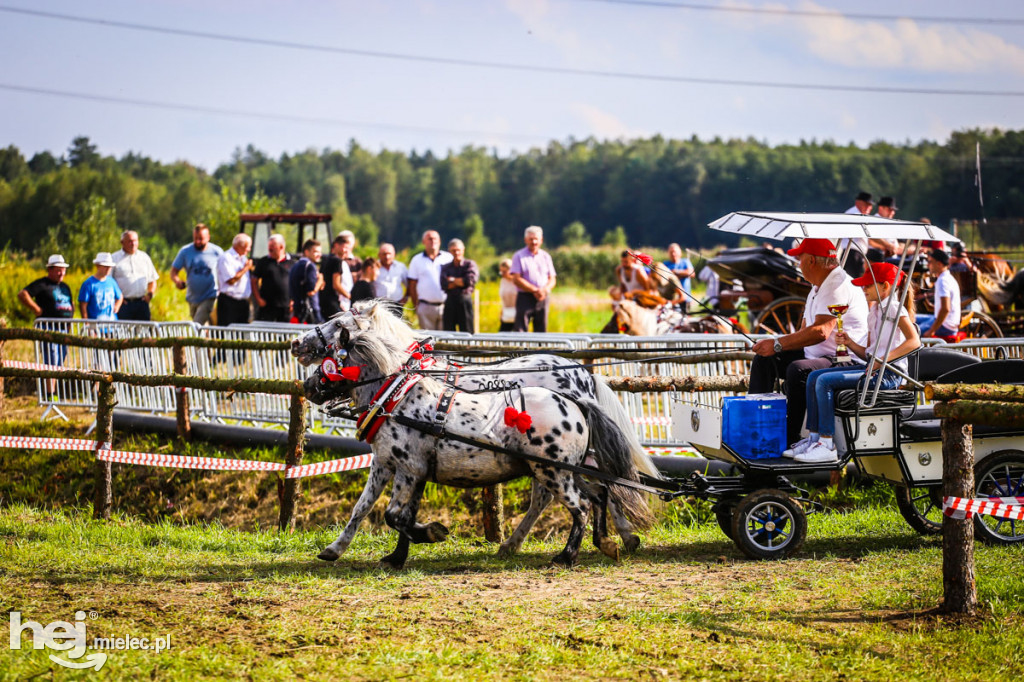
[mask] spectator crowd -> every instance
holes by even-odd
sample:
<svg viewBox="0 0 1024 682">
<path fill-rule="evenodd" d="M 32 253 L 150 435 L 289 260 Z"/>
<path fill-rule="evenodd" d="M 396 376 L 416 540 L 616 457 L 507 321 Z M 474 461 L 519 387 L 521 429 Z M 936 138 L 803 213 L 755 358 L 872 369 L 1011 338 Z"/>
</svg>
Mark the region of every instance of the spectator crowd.
<svg viewBox="0 0 1024 682">
<path fill-rule="evenodd" d="M 283 234 L 269 235 L 266 256 L 251 258 L 252 238 L 244 233 L 237 234 L 227 250 L 211 243 L 209 227 L 201 223 L 193 228 L 192 242 L 180 248 L 170 267 L 170 280 L 177 289 L 184 291 L 192 322 L 202 325 L 214 323 L 220 326 L 257 321 L 316 324 L 348 309 L 356 302 L 368 299 L 388 300 L 398 316 L 409 303 L 421 329 L 473 332 L 476 328 L 474 296 L 481 275 L 478 265 L 467 256 L 464 242 L 452 238 L 443 251 L 439 232 L 430 229 L 422 234 L 423 251 L 412 258 L 408 266 L 397 260 L 394 244 L 381 243 L 376 257 L 361 259 L 354 253 L 358 240 L 351 231 L 341 231 L 327 247 L 313 238 L 303 242 L 298 259 L 288 253 Z M 83 319 L 149 321 L 159 275 L 149 256 L 141 250 L 137 232 L 129 230 L 122 233 L 120 251 L 96 253 L 93 273 L 81 286 L 77 295 L 78 311 Z M 525 246 L 501 266 L 502 329 L 546 331 L 549 297 L 557 279 L 550 255 L 542 249 L 543 230 L 533 225 L 524 232 Z M 52 254 L 46 264 L 47 274 L 22 289 L 17 298 L 38 318 L 74 318 L 76 311 L 72 292 L 64 280 L 69 265 L 61 254 Z"/>
</svg>

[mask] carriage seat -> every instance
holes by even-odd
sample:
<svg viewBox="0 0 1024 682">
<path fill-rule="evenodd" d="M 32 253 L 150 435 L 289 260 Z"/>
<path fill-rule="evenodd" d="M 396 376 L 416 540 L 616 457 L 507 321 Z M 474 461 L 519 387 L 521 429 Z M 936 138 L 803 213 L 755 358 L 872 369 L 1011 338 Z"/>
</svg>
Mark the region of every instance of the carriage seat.
<svg viewBox="0 0 1024 682">
<path fill-rule="evenodd" d="M 915 403 L 915 392 L 906 390 L 880 390 L 872 408 L 863 408 L 872 411 L 887 411 L 904 408 L 911 408 Z M 835 408 L 837 414 L 851 414 L 856 411 L 861 392 L 860 389 L 846 389 L 836 393 Z M 869 389 L 869 397 L 874 393 Z"/>
<path fill-rule="evenodd" d="M 955 383 L 985 383 L 1024 384 L 1024 360 L 1000 360 L 969 363 L 945 373 L 934 379 L 936 383 L 948 384 Z M 929 405 L 903 411 L 904 417 L 912 417 L 900 423 L 900 431 L 903 438 L 916 441 L 941 439 L 941 421 L 934 416 L 934 406 Z M 1010 429 L 1004 426 L 974 425 L 974 436 L 990 436 L 1014 433 L 1020 433 L 1020 429 Z"/>
</svg>

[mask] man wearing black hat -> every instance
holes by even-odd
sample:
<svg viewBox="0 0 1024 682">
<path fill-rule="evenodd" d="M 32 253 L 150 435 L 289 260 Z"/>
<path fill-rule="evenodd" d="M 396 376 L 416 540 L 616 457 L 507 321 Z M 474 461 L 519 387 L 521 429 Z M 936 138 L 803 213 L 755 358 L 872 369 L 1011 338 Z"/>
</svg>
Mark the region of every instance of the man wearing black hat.
<svg viewBox="0 0 1024 682">
<path fill-rule="evenodd" d="M 868 240 L 869 246 L 867 254 L 868 262 L 882 262 L 901 253 L 898 240 L 892 239 L 872 238 Z M 897 209 L 893 196 L 884 196 L 879 199 L 876 216 L 894 220 Z"/>
<path fill-rule="evenodd" d="M 938 337 L 942 338 L 955 336 L 960 326 L 961 308 L 960 288 L 956 278 L 948 271 L 949 255 L 945 250 L 933 249 L 929 257 L 928 269 L 935 278 L 935 285 L 933 299 L 934 315 L 916 315 L 916 321 L 922 332 L 921 337 Z"/>
<path fill-rule="evenodd" d="M 868 239 L 860 238 L 850 239 L 844 238 L 838 242 L 838 248 L 840 252 L 849 251 L 844 264 L 845 271 L 852 277 L 858 277 L 864 274 L 865 268 L 865 257 L 868 247 Z M 857 195 L 853 206 L 846 210 L 845 214 L 860 215 L 870 215 L 873 206 L 871 194 L 863 191 Z"/>
</svg>

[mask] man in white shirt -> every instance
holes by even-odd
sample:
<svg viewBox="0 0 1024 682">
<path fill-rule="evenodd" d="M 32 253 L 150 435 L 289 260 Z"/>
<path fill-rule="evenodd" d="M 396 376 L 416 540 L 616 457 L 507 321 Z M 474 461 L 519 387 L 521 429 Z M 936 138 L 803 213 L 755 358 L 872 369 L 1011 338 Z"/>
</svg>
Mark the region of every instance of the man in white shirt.
<svg viewBox="0 0 1024 682">
<path fill-rule="evenodd" d="M 217 320 L 219 326 L 227 326 L 234 323 L 248 323 L 250 314 L 251 280 L 248 274 L 254 267 L 252 260 L 247 257 L 251 247 L 251 237 L 241 232 L 234 238 L 231 248 L 223 252 L 217 261 L 216 274 L 218 287 L 217 308 Z"/>
<path fill-rule="evenodd" d="M 869 247 L 868 240 L 864 238 L 856 238 L 852 239 L 844 238 L 839 240 L 838 247 L 839 254 L 849 251 L 844 264 L 844 268 L 851 277 L 858 277 L 864 274 L 866 266 L 865 256 Z M 870 215 L 873 206 L 872 195 L 862 191 L 857 196 L 853 206 L 846 210 L 844 214 L 859 215 Z"/>
<path fill-rule="evenodd" d="M 129 230 L 122 233 L 121 239 L 122 249 L 113 254 L 114 268 L 112 274 L 125 299 L 118 313 L 118 319 L 122 320 L 151 321 L 150 302 L 155 292 L 159 276 L 149 256 L 138 249 L 139 239 L 137 232 Z"/>
<path fill-rule="evenodd" d="M 961 293 L 959 284 L 948 268 L 949 254 L 941 249 L 934 249 L 930 252 L 928 267 L 931 274 L 936 278 L 933 301 L 934 315 L 921 314 L 916 316 L 916 322 L 922 331 L 921 336 L 942 338 L 955 336 L 960 327 L 961 313 Z"/>
<path fill-rule="evenodd" d="M 396 253 L 394 245 L 385 242 L 380 245 L 378 254 L 380 265 L 380 270 L 377 279 L 374 283 L 376 297 L 393 301 L 401 305 L 405 304 L 409 297 L 407 292 L 408 284 L 408 270 L 404 264 L 395 260 Z"/>
<path fill-rule="evenodd" d="M 440 285 L 440 270 L 443 265 L 452 262 L 453 258 L 448 252 L 440 250 L 440 236 L 437 231 L 428 230 L 423 235 L 424 252 L 417 254 L 410 262 L 408 273 L 408 295 L 413 304 L 421 330 L 441 330 L 443 326 L 443 312 L 446 295 Z"/>
<path fill-rule="evenodd" d="M 795 248 L 788 251 L 789 255 L 799 257 L 801 272 L 813 286 L 807 300 L 801 327 L 793 333 L 759 341 L 751 349 L 757 354 L 751 366 L 749 394 L 772 392 L 777 377 L 784 376 L 787 396 L 787 437 L 790 444 L 798 442 L 806 410 L 806 378 L 811 371 L 830 367 L 836 351 L 835 331 L 837 318 L 828 311 L 829 305 L 845 305 L 849 307 L 844 314 L 844 333 L 852 340 L 863 345 L 868 335 L 868 306 L 862 290 L 852 285 L 852 279 L 839 266 L 836 247 L 830 239 L 805 239 Z"/>
</svg>

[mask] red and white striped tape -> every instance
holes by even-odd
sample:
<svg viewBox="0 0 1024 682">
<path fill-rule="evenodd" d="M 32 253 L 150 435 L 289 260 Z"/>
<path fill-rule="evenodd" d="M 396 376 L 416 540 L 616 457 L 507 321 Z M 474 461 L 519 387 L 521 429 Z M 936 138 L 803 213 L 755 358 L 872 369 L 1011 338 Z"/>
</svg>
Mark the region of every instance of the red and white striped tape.
<svg viewBox="0 0 1024 682">
<path fill-rule="evenodd" d="M 631 420 L 633 424 L 656 425 L 661 425 L 668 426 L 672 425 L 672 420 L 670 417 L 656 416 L 651 416 L 649 417 L 632 417 Z"/>
<path fill-rule="evenodd" d="M 143 453 L 110 450 L 110 444 L 90 440 L 59 438 L 0 436 L 0 448 L 56 450 L 79 450 L 92 451 L 100 448 L 96 458 L 105 461 L 136 465 L 223 471 L 286 471 L 286 478 L 300 478 L 335 472 L 359 470 L 370 466 L 373 456 L 368 454 L 288 468 L 284 463 L 167 454 Z"/>
<path fill-rule="evenodd" d="M 1024 496 L 1020 497 L 1001 497 L 970 499 L 954 497 L 943 497 L 943 513 L 947 516 L 960 519 L 970 518 L 976 514 L 986 515 L 1009 520 L 1024 520 Z"/>
<path fill-rule="evenodd" d="M 50 371 L 68 371 L 68 368 L 62 366 L 42 364 L 11 360 L 4 360 L 2 364 L 4 367 L 20 369 L 30 369 Z"/>
<path fill-rule="evenodd" d="M 340 459 L 297 466 L 291 468 L 287 470 L 286 478 L 299 478 L 343 471 L 349 471 L 367 468 L 371 465 L 373 458 L 372 452 L 361 455 Z"/>
<path fill-rule="evenodd" d="M 33 437 L 0 436 L 0 448 L 29 449 L 68 450 L 96 450 L 100 444 L 96 441 L 79 439 L 61 438 Z"/>
</svg>

